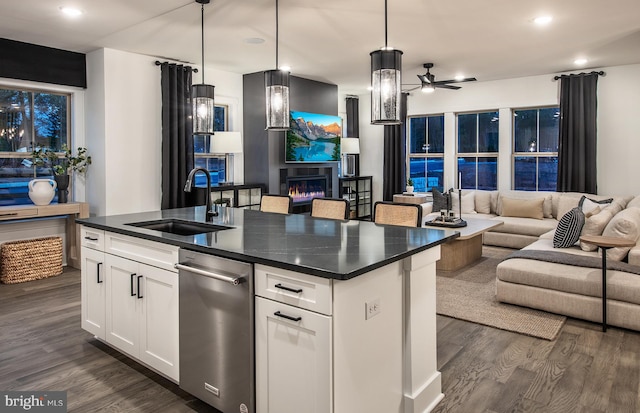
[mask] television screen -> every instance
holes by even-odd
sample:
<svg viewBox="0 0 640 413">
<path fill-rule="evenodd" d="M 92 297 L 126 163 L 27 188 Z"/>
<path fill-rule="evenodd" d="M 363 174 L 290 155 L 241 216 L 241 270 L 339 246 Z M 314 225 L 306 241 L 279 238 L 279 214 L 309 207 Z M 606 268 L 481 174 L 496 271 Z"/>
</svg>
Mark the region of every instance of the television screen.
<svg viewBox="0 0 640 413">
<path fill-rule="evenodd" d="M 338 161 L 340 160 L 340 140 L 342 133 L 342 119 L 338 116 L 308 113 L 306 112 L 290 111 L 290 129 L 286 132 L 285 149 L 286 154 L 285 159 L 286 162 L 309 162 L 316 163 Z"/>
</svg>

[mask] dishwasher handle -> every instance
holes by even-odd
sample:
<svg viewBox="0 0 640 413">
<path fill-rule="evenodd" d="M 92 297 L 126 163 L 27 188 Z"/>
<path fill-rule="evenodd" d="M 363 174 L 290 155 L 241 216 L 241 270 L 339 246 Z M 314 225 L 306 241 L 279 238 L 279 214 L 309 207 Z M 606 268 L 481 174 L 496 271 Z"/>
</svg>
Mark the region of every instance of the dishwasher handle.
<svg viewBox="0 0 640 413">
<path fill-rule="evenodd" d="M 201 275 L 207 277 L 222 281 L 227 282 L 233 285 L 239 285 L 243 281 L 243 277 L 233 277 L 221 274 L 203 270 L 182 264 L 177 263 L 173 266 L 177 269 L 186 271 Z"/>
</svg>

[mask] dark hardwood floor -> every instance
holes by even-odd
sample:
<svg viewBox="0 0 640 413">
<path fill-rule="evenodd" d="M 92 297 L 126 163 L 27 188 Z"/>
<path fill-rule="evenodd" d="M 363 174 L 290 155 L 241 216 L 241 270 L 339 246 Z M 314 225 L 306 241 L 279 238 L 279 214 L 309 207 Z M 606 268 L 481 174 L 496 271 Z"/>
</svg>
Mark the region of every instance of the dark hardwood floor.
<svg viewBox="0 0 640 413">
<path fill-rule="evenodd" d="M 551 342 L 445 317 L 438 317 L 438 367 L 442 374 L 444 398 L 434 412 L 476 413 L 527 412 L 636 412 L 640 410 L 640 333 L 614 328 L 603 334 L 598 325 L 570 319 L 556 340 Z M 145 368 L 95 339 L 80 328 L 80 271 L 66 270 L 62 276 L 15 285 L 0 284 L 0 390 L 67 390 L 69 412 L 218 412 L 179 389 L 177 385 Z"/>
</svg>

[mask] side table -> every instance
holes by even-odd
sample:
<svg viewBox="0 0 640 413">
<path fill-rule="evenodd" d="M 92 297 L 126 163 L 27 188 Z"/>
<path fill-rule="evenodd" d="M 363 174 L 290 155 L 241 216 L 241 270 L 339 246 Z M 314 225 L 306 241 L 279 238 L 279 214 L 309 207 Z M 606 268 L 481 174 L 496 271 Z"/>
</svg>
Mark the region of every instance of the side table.
<svg viewBox="0 0 640 413">
<path fill-rule="evenodd" d="M 602 256 L 602 331 L 605 332 L 607 328 L 606 317 L 606 253 L 608 249 L 618 247 L 633 247 L 636 243 L 633 241 L 621 238 L 613 237 L 590 235 L 584 235 L 579 238 L 580 240 L 586 243 L 594 245 L 600 248 Z"/>
<path fill-rule="evenodd" d="M 426 194 L 420 194 L 416 193 L 412 195 L 400 194 L 393 194 L 393 202 L 397 203 L 420 204 L 430 201 L 430 197 Z"/>
</svg>

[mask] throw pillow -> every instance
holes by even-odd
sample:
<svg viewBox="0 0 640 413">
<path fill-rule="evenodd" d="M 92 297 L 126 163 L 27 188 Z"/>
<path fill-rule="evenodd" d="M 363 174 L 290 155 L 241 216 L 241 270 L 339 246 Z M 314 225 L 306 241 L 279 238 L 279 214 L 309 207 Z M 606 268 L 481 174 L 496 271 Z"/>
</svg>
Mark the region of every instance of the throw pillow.
<svg viewBox="0 0 640 413">
<path fill-rule="evenodd" d="M 491 191 L 479 190 L 475 192 L 475 210 L 477 213 L 490 214 L 491 212 Z"/>
<path fill-rule="evenodd" d="M 607 225 L 602 234 L 604 236 L 628 239 L 628 240 L 637 241 L 640 235 L 640 208 L 636 207 L 628 208 L 616 214 Z M 626 257 L 631 247 L 618 247 L 616 248 L 612 248 L 607 251 L 607 258 L 610 259 L 620 261 Z"/>
<path fill-rule="evenodd" d="M 500 216 L 531 218 L 540 219 L 544 219 L 543 209 L 543 205 L 545 198 L 523 199 L 501 197 L 502 212 Z"/>
<path fill-rule="evenodd" d="M 640 207 L 640 195 L 639 195 L 635 197 L 630 201 L 628 202 L 627 207 L 627 208 L 634 207 Z"/>
<path fill-rule="evenodd" d="M 475 191 L 469 190 L 462 190 L 461 194 L 462 206 L 462 214 L 476 214 L 475 205 Z M 451 194 L 451 199 L 452 209 L 458 216 L 460 209 L 459 208 L 460 198 L 459 190 L 455 190 L 449 194 Z"/>
<path fill-rule="evenodd" d="M 582 228 L 585 222 L 585 216 L 580 207 L 575 207 L 568 212 L 560 219 L 553 238 L 553 244 L 554 248 L 568 248 L 576 244 L 579 240 Z"/>
<path fill-rule="evenodd" d="M 544 192 L 536 192 L 520 191 L 515 190 L 511 191 L 503 191 L 497 200 L 497 205 L 495 210 L 497 213 L 497 215 L 503 215 L 502 208 L 502 198 L 519 199 L 527 199 L 529 200 L 544 197 L 543 210 L 544 218 L 552 218 L 552 194 L 548 194 Z"/>
<path fill-rule="evenodd" d="M 591 216 L 586 217 L 585 223 L 582 230 L 581 235 L 602 235 L 605 228 L 613 217 L 623 209 L 617 202 L 613 202 L 610 206 L 606 207 L 596 214 L 592 213 L 596 210 L 591 212 Z M 599 248 L 593 244 L 585 243 L 581 241 L 580 246 L 583 251 L 595 251 Z"/>
<path fill-rule="evenodd" d="M 559 199 L 558 203 L 556 219 L 560 220 L 564 215 L 572 209 L 578 206 L 581 197 L 577 196 L 568 194 L 562 194 Z"/>
<path fill-rule="evenodd" d="M 434 188 L 432 188 L 433 205 L 432 212 L 436 212 L 438 213 L 442 210 L 446 210 L 450 208 L 451 204 L 450 195 L 448 192 L 444 193 L 444 194 Z"/>
<path fill-rule="evenodd" d="M 578 205 L 582 208 L 583 213 L 587 214 L 589 212 L 598 207 L 604 208 L 613 202 L 613 198 L 610 198 L 598 201 L 587 197 L 583 195 L 580 200 Z"/>
</svg>

